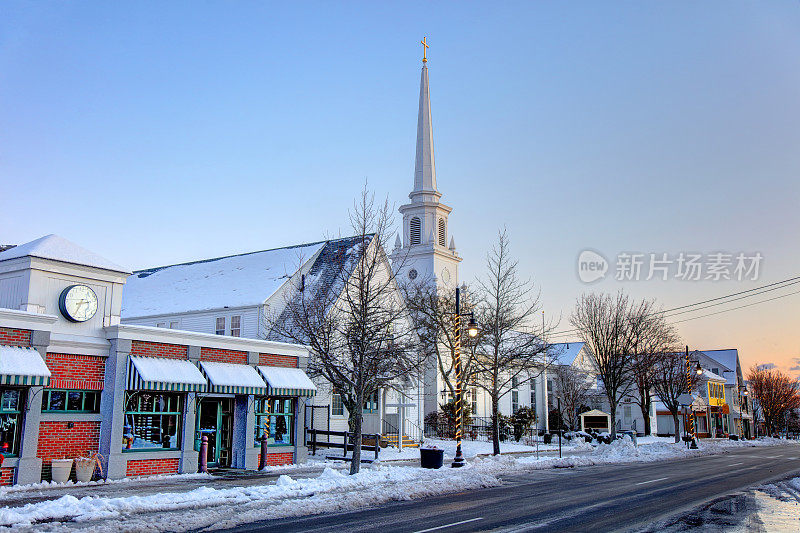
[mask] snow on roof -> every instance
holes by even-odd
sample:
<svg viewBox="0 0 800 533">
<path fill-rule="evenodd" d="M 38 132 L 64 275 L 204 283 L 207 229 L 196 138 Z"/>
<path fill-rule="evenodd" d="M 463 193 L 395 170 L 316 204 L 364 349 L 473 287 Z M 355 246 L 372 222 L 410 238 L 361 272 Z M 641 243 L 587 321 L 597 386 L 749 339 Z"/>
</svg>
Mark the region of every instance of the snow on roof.
<svg viewBox="0 0 800 533">
<path fill-rule="evenodd" d="M 87 266 L 129 274 L 130 270 L 106 259 L 60 236 L 51 234 L 21 245 L 10 248 L 0 253 L 0 261 L 14 259 L 28 256 Z"/>
<path fill-rule="evenodd" d="M 723 382 L 727 380 L 723 377 L 707 369 L 703 369 L 703 372 L 700 377 L 710 381 L 721 381 Z"/>
<path fill-rule="evenodd" d="M 738 370 L 738 349 L 721 349 L 719 350 L 702 350 L 701 352 L 710 358 L 718 362 L 723 366 L 732 371 L 727 373 L 725 380 L 727 384 L 732 385 L 736 384 L 736 377 Z"/>
<path fill-rule="evenodd" d="M 299 267 L 318 253 L 326 245 L 324 241 L 314 243 L 223 257 L 137 271 L 127 279 L 123 294 L 122 317 L 127 318 L 168 314 L 261 304 L 276 292 Z"/>
<path fill-rule="evenodd" d="M 575 359 L 585 344 L 584 342 L 569 342 L 565 343 L 555 343 L 551 345 L 550 353 L 560 365 L 571 365 L 574 363 Z"/>
</svg>

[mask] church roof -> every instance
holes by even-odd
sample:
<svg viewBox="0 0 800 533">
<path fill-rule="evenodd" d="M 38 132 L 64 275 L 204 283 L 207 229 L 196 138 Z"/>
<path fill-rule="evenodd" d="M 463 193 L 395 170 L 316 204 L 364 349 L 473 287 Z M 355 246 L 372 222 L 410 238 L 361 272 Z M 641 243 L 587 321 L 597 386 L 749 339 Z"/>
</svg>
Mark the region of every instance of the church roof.
<svg viewBox="0 0 800 533">
<path fill-rule="evenodd" d="M 15 259 L 23 257 L 33 257 L 52 260 L 129 274 L 130 270 L 106 259 L 58 235 L 51 234 L 30 242 L 10 248 L 0 252 L 0 261 Z"/>
<path fill-rule="evenodd" d="M 550 346 L 550 354 L 558 364 L 568 366 L 572 365 L 585 343 L 583 342 L 569 342 L 565 343 L 555 343 Z"/>
<path fill-rule="evenodd" d="M 306 298 L 310 301 L 322 302 L 328 305 L 332 304 L 344 288 L 344 280 L 349 278 L 362 249 L 362 237 L 356 236 L 327 242 L 315 259 L 308 272 L 303 279 L 302 287 L 294 287 L 294 294 L 289 294 L 288 305 L 286 305 L 278 318 L 278 322 L 287 324 L 291 322 L 291 310 L 290 306 L 299 302 L 301 298 Z M 270 340 L 283 341 L 292 341 L 283 337 L 277 332 L 270 335 Z M 374 235 L 368 235 L 365 240 L 367 245 L 373 239 Z"/>
<path fill-rule="evenodd" d="M 271 296 L 304 264 L 316 255 L 330 240 L 222 257 L 148 269 L 136 272 L 128 278 L 123 294 L 122 317 L 127 318 L 170 314 L 262 304 Z"/>
</svg>

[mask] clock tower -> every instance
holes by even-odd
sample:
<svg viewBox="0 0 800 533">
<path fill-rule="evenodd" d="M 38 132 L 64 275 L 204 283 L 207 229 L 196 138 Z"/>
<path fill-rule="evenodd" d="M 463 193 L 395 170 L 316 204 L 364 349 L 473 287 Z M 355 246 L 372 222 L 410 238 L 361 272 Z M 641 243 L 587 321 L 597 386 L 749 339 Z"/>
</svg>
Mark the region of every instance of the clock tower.
<svg viewBox="0 0 800 533">
<path fill-rule="evenodd" d="M 403 220 L 402 238 L 398 235 L 394 249 L 390 256 L 400 282 L 433 282 L 438 287 L 456 287 L 459 281 L 457 267 L 462 258 L 457 254 L 453 237 L 449 234 L 448 221 L 452 208 L 440 202 L 441 194 L 437 187 L 435 165 L 427 61 L 425 53 L 421 73 L 414 181 L 413 189 L 409 195 L 411 202 L 398 208 Z M 423 41 L 425 52 L 428 45 Z"/>
</svg>

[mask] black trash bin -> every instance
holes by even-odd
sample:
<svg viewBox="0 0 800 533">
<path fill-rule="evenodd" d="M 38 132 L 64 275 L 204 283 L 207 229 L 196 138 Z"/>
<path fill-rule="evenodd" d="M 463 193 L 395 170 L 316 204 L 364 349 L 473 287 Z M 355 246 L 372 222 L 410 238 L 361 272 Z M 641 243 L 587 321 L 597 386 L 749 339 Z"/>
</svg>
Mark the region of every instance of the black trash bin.
<svg viewBox="0 0 800 533">
<path fill-rule="evenodd" d="M 543 436 L 543 440 L 544 444 L 550 444 L 552 441 L 553 435 L 549 433 L 545 433 Z"/>
<path fill-rule="evenodd" d="M 443 465 L 443 450 L 439 449 L 421 448 L 420 449 L 421 468 L 440 469 Z"/>
</svg>

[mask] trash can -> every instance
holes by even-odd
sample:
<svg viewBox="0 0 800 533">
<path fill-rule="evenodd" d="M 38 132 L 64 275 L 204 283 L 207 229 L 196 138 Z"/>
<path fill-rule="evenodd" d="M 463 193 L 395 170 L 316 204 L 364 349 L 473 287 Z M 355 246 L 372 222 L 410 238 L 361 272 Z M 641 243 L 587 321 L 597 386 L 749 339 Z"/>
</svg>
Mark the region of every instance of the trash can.
<svg viewBox="0 0 800 533">
<path fill-rule="evenodd" d="M 420 448 L 421 468 L 438 469 L 443 466 L 443 450 L 432 448 Z"/>
<path fill-rule="evenodd" d="M 545 433 L 543 436 L 543 440 L 544 444 L 551 444 L 552 440 L 552 434 L 548 433 Z"/>
</svg>

